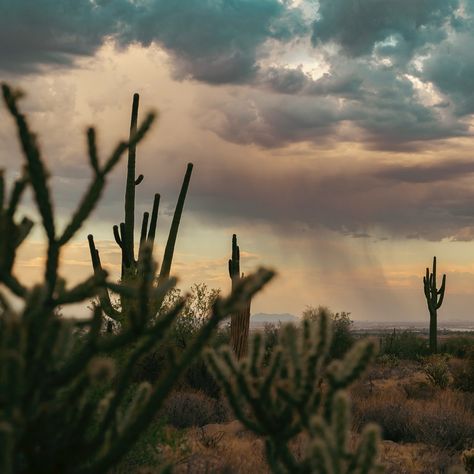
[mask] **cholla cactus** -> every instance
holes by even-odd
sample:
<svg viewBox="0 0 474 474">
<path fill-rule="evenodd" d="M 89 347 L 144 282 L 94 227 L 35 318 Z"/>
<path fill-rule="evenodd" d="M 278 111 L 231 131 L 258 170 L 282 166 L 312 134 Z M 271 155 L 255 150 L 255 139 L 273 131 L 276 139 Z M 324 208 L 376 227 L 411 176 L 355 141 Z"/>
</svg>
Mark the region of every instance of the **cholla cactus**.
<svg viewBox="0 0 474 474">
<path fill-rule="evenodd" d="M 317 322 L 303 321 L 301 328 L 289 325 L 283 327 L 269 364 L 262 363 L 266 344 L 260 332 L 253 335 L 248 356 L 238 361 L 228 348 L 207 351 L 207 359 L 210 369 L 223 387 L 237 417 L 248 429 L 265 438 L 267 460 L 274 473 L 368 473 L 379 472 L 376 463 L 378 440 L 378 429 L 372 425 L 366 428 L 354 453 L 348 447 L 349 419 L 349 403 L 344 391 L 351 383 L 359 377 L 373 355 L 374 347 L 371 342 L 361 341 L 340 361 L 328 362 L 327 354 L 331 339 L 330 322 L 325 314 Z M 298 460 L 288 446 L 300 433 L 305 433 L 309 440 L 304 458 Z"/>
<path fill-rule="evenodd" d="M 231 318 L 230 330 L 231 346 L 238 360 L 247 354 L 248 348 L 248 340 L 250 321 L 250 309 L 251 303 L 249 299 L 248 304 L 239 311 L 232 315 Z M 237 285 L 243 276 L 240 272 L 240 249 L 237 243 L 237 238 L 236 234 L 233 234 L 232 241 L 232 249 L 231 258 L 228 262 L 229 275 L 231 279 L 232 287 L 233 288 Z"/>
<path fill-rule="evenodd" d="M 26 163 L 24 175 L 14 184 L 9 201 L 4 198 L 4 181 L 0 178 L 0 470 L 1 474 L 105 473 L 123 457 L 149 424 L 178 379 L 199 353 L 223 318 L 237 310 L 272 277 L 272 272 L 263 269 L 242 281 L 228 298 L 215 300 L 211 315 L 184 351 L 177 357 L 170 359 L 169 365 L 153 385 L 144 382 L 133 391 L 133 400 L 129 402 L 132 369 L 137 360 L 163 340 L 185 302 L 181 301 L 155 319 L 151 301 L 162 298 L 176 284 L 174 279 L 163 280 L 157 287 L 155 279 L 156 266 L 151 257 L 151 244 L 145 244 L 142 249 L 137 282 L 132 286 L 109 283 L 103 270 L 70 290 L 58 274 L 59 251 L 76 233 L 95 206 L 102 192 L 108 175 L 128 147 L 142 138 L 154 119 L 150 114 L 129 143 L 121 143 L 102 167 L 97 156 L 93 128 L 88 131 L 90 162 L 93 172 L 92 182 L 68 225 L 62 233 L 58 234 L 46 169 L 32 133 L 17 106 L 17 95 L 6 85 L 2 85 L 3 96 L 7 106 L 16 123 Z M 41 284 L 29 288 L 13 274 L 16 250 L 31 229 L 32 222 L 24 218 L 18 223 L 16 214 L 21 195 L 27 186 L 31 186 L 48 244 L 44 278 Z M 56 311 L 59 306 L 89 301 L 108 288 L 134 302 L 130 315 L 130 324 L 118 334 L 101 334 L 102 308 L 94 307 L 92 318 L 84 319 L 58 317 Z M 127 348 L 127 360 L 118 369 L 110 356 Z M 10 304 L 7 289 L 21 299 L 22 306 Z"/>
<path fill-rule="evenodd" d="M 121 278 L 123 282 L 131 283 L 139 277 L 140 263 L 143 256 L 143 249 L 146 244 L 153 249 L 156 231 L 160 198 L 160 194 L 155 194 L 151 215 L 147 211 L 143 214 L 137 259 L 135 255 L 134 241 L 135 221 L 135 189 L 144 179 L 143 173 L 136 177 L 136 141 L 131 140 L 137 133 L 138 112 L 139 104 L 139 96 L 136 92 L 133 97 L 130 130 L 130 143 L 128 156 L 127 173 L 124 201 L 124 222 L 113 226 L 113 232 L 116 243 L 120 247 L 122 256 L 121 269 Z M 169 276 L 180 222 L 194 164 L 188 163 L 173 217 L 159 275 L 160 282 L 166 280 Z M 128 316 L 130 309 L 130 300 L 125 296 L 121 296 L 121 308 L 116 308 L 111 302 L 108 290 L 103 290 L 100 295 L 100 302 L 102 309 L 107 316 L 118 321 L 123 325 L 128 324 Z M 102 266 L 99 254 L 94 242 L 93 235 L 89 234 L 88 238 L 90 253 L 94 272 L 98 274 L 102 273 Z M 154 301 L 155 311 L 159 308 L 161 301 Z"/>
</svg>

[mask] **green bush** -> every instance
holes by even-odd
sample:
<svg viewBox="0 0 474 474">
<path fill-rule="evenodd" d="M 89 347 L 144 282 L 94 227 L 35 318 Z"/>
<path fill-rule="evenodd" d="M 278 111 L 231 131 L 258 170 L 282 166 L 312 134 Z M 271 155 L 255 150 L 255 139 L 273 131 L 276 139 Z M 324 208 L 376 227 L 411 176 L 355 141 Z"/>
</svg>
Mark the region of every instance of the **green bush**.
<svg viewBox="0 0 474 474">
<path fill-rule="evenodd" d="M 219 295 L 219 289 L 208 289 L 207 284 L 201 283 L 192 286 L 186 298 L 186 302 L 181 313 L 177 317 L 172 326 L 165 342 L 143 357 L 138 363 L 134 371 L 136 381 L 142 381 L 155 382 L 167 366 L 170 354 L 179 355 L 190 345 L 209 318 L 212 313 L 212 307 Z M 190 389 L 203 392 L 212 397 L 217 398 L 220 392 L 220 388 L 208 370 L 202 356 L 197 356 L 186 370 L 180 382 L 182 389 Z M 167 311 L 183 299 L 180 289 L 173 289 L 166 296 L 159 314 Z M 219 345 L 225 342 L 224 330 L 219 329 L 208 342 L 207 346 Z"/>
<path fill-rule="evenodd" d="M 449 385 L 450 381 L 450 373 L 448 365 L 445 359 L 441 356 L 431 356 L 425 359 L 422 369 L 429 382 L 433 385 L 442 389 L 445 389 Z"/>
<path fill-rule="evenodd" d="M 302 315 L 303 320 L 318 321 L 323 315 L 331 318 L 333 331 L 331 346 L 328 353 L 328 357 L 338 359 L 342 358 L 347 351 L 354 345 L 355 339 L 351 331 L 353 323 L 348 312 L 335 313 L 325 306 L 318 306 L 317 308 L 312 306 L 307 306 Z"/>
<path fill-rule="evenodd" d="M 474 393 L 474 350 L 468 354 L 466 359 L 462 360 L 456 360 L 450 361 L 450 369 L 452 377 L 452 383 L 453 387 L 457 389 L 462 391 Z"/>
<path fill-rule="evenodd" d="M 474 336 L 449 336 L 439 341 L 438 348 L 439 353 L 449 354 L 455 357 L 462 358 L 467 358 L 471 352 L 474 352 Z"/>
<path fill-rule="evenodd" d="M 394 330 L 393 333 L 383 335 L 380 341 L 380 354 L 383 355 L 393 356 L 402 359 L 417 360 L 424 356 L 430 355 L 429 354 L 428 340 L 410 331 L 406 330 L 398 332 Z"/>
</svg>

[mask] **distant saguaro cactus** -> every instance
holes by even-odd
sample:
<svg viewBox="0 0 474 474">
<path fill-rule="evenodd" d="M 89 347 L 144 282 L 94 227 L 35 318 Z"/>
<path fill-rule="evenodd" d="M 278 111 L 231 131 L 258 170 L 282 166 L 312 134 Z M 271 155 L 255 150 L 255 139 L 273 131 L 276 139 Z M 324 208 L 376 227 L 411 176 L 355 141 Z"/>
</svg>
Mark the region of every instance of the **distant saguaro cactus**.
<svg viewBox="0 0 474 474">
<path fill-rule="evenodd" d="M 247 354 L 248 346 L 248 341 L 250 318 L 250 307 L 251 303 L 249 299 L 248 304 L 247 304 L 231 316 L 231 346 L 238 360 L 239 359 Z M 240 249 L 237 243 L 237 236 L 233 233 L 232 242 L 232 255 L 228 262 L 229 272 L 233 288 L 237 286 L 243 277 L 240 273 Z"/>
<path fill-rule="evenodd" d="M 374 354 L 374 344 L 368 341 L 360 341 L 346 354 L 343 360 L 330 361 L 327 356 L 331 341 L 330 321 L 326 313 L 316 321 L 303 320 L 301 327 L 286 325 L 280 331 L 277 344 L 273 352 L 269 364 L 265 364 L 265 337 L 258 332 L 252 337 L 248 356 L 238 360 L 228 347 L 206 351 L 209 368 L 223 388 L 237 418 L 249 429 L 265 439 L 267 462 L 274 473 L 309 474 L 337 473 L 342 474 L 379 472 L 376 461 L 379 435 L 377 426 L 367 426 L 354 453 L 349 447 L 349 401 L 344 390 L 361 375 Z M 305 452 L 297 457 L 290 448 L 291 442 L 303 433 L 309 438 Z"/>
<path fill-rule="evenodd" d="M 443 274 L 441 286 L 439 289 L 437 288 L 436 275 L 436 255 L 433 259 L 433 270 L 430 274 L 429 268 L 426 268 L 426 273 L 423 279 L 424 292 L 430 316 L 429 337 L 429 348 L 432 353 L 437 353 L 437 311 L 441 306 L 444 300 L 446 284 L 446 275 Z"/>
<path fill-rule="evenodd" d="M 155 194 L 151 215 L 147 211 L 143 214 L 138 254 L 138 258 L 135 258 L 134 240 L 135 214 L 135 189 L 144 179 L 142 173 L 136 178 L 136 142 L 129 147 L 124 207 L 125 213 L 124 222 L 113 226 L 113 232 L 115 240 L 121 250 L 122 257 L 121 270 L 121 280 L 131 282 L 137 278 L 140 267 L 140 263 L 145 245 L 149 245 L 153 249 L 156 231 L 160 198 L 160 194 Z M 159 277 L 160 281 L 164 281 L 169 277 L 177 235 L 186 196 L 194 164 L 188 163 L 187 168 L 175 210 L 161 266 Z M 126 315 L 129 311 L 130 301 L 126 296 L 121 296 L 121 308 L 117 309 L 112 305 L 108 291 L 104 289 L 100 296 L 101 307 L 107 316 L 126 324 Z M 88 235 L 88 239 L 91 258 L 94 271 L 98 273 L 102 271 L 101 260 L 92 235 Z M 139 96 L 136 92 L 133 97 L 130 131 L 130 138 L 134 137 L 137 132 L 137 128 L 139 101 Z M 160 302 L 156 300 L 155 305 L 158 309 Z"/>
</svg>

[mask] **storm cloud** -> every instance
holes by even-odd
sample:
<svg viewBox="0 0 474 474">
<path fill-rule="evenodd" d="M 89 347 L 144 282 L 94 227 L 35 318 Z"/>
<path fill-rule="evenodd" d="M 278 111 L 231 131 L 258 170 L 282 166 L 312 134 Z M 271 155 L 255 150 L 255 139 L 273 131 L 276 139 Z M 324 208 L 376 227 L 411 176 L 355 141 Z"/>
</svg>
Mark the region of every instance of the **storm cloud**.
<svg viewBox="0 0 474 474">
<path fill-rule="evenodd" d="M 212 85 L 228 85 L 229 98 L 211 104 L 212 114 L 206 113 L 203 127 L 231 142 L 273 148 L 301 142 L 322 143 L 351 140 L 366 144 L 367 148 L 386 150 L 416 150 L 438 140 L 471 135 L 470 124 L 474 110 L 474 60 L 470 50 L 474 40 L 474 0 L 321 0 L 315 3 L 310 0 L 236 0 L 232 1 L 186 0 L 171 2 L 167 0 L 36 0 L 3 0 L 0 9 L 0 69 L 9 74 L 38 73 L 51 66 L 67 68 L 78 66 L 77 58 L 93 56 L 106 42 L 121 50 L 136 45 L 159 48 L 167 53 L 171 72 L 177 81 L 196 81 Z M 312 74 L 304 64 L 316 55 L 319 61 Z M 299 56 L 304 47 L 306 56 Z"/>
<path fill-rule="evenodd" d="M 124 47 L 137 42 L 146 47 L 155 42 L 172 55 L 175 75 L 180 78 L 189 77 L 211 83 L 232 83 L 245 81 L 253 76 L 257 68 L 257 48 L 267 40 L 288 41 L 305 32 L 307 28 L 298 11 L 277 0 L 244 0 L 229 2 L 202 0 L 190 0 L 175 2 L 164 0 L 153 0 L 138 2 L 127 0 L 39 0 L 35 2 L 11 0 L 2 3 L 0 19 L 0 69 L 26 72 L 37 69 L 45 64 L 62 65 L 71 65 L 77 56 L 92 55 L 109 38 Z"/>
<path fill-rule="evenodd" d="M 331 42 L 337 43 L 345 54 L 349 56 L 361 56 L 371 54 L 377 46 L 379 53 L 392 57 L 409 59 L 413 54 L 415 50 L 427 44 L 438 43 L 446 37 L 445 24 L 454 18 L 454 14 L 459 5 L 459 0 L 423 0 L 419 1 L 403 0 L 320 0 L 318 14 L 319 18 L 314 22 L 312 40 L 315 45 L 322 43 Z"/>
</svg>

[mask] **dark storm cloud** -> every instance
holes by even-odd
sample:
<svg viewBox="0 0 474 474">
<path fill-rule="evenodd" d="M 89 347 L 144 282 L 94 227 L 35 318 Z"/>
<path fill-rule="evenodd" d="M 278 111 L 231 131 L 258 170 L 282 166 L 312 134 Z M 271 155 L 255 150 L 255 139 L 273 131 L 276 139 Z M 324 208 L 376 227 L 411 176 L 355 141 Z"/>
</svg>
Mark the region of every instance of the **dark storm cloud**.
<svg viewBox="0 0 474 474">
<path fill-rule="evenodd" d="M 466 161 L 452 160 L 434 164 L 428 164 L 409 166 L 408 165 L 392 166 L 379 171 L 374 175 L 380 178 L 409 183 L 433 183 L 439 181 L 453 180 L 474 173 L 474 160 Z"/>
<path fill-rule="evenodd" d="M 0 19 L 0 69 L 23 71 L 35 69 L 44 64 L 70 64 L 76 56 L 92 55 L 109 36 L 123 46 L 136 42 L 146 46 L 155 42 L 170 52 L 174 60 L 175 73 L 179 78 L 188 77 L 213 83 L 241 82 L 249 79 L 256 72 L 257 48 L 268 39 L 289 40 L 307 31 L 300 12 L 277 0 L 249 0 L 231 1 L 190 0 L 175 2 L 164 0 L 154 0 L 135 2 L 128 0 L 38 0 L 34 2 L 23 0 L 3 1 Z"/>
<path fill-rule="evenodd" d="M 260 71 L 256 83 L 266 87 L 275 92 L 288 94 L 327 96 L 332 95 L 340 97 L 352 97 L 359 90 L 362 83 L 362 79 L 352 71 L 348 72 L 344 71 L 340 71 L 340 73 L 325 73 L 319 79 L 315 80 L 300 67 L 291 69 L 280 67 L 271 67 Z"/>
<path fill-rule="evenodd" d="M 217 120 L 208 120 L 207 116 L 202 116 L 202 126 L 207 126 L 227 141 L 246 144 L 254 143 L 266 147 L 279 147 L 297 141 L 316 141 L 325 142 L 333 138 L 333 132 L 340 118 L 334 98 L 309 99 L 301 96 L 274 95 L 261 92 L 247 95 L 233 97 L 223 104 L 219 104 L 216 110 Z"/>
<path fill-rule="evenodd" d="M 415 182 L 393 179 L 393 168 L 373 170 L 368 168 L 340 173 L 331 173 L 327 171 L 275 166 L 271 173 L 241 167 L 208 169 L 195 177 L 193 197 L 189 204 L 189 209 L 218 225 L 237 225 L 240 219 L 246 222 L 263 222 L 276 229 L 282 234 L 303 233 L 312 229 L 327 229 L 356 238 L 365 238 L 389 235 L 394 237 L 423 239 L 435 241 L 445 238 L 456 240 L 471 240 L 474 236 L 474 189 L 471 181 L 464 183 L 452 179 Z"/>
<path fill-rule="evenodd" d="M 287 0 L 177 0 L 3 0 L 0 9 L 0 70 L 12 72 L 31 72 L 48 65 L 71 66 L 78 56 L 91 56 L 110 37 L 119 48 L 138 43 L 144 46 L 156 44 L 168 51 L 174 78 L 192 79 L 212 84 L 240 84 L 247 91 L 230 100 L 213 105 L 221 119 L 204 125 L 231 142 L 276 147 L 300 141 L 319 143 L 342 138 L 337 133 L 349 123 L 359 131 L 355 139 L 366 143 L 369 148 L 396 150 L 414 150 L 432 140 L 469 135 L 467 120 L 474 111 L 474 56 L 471 51 L 474 40 L 474 0 L 320 0 L 318 9 L 293 7 Z M 314 48 L 324 57 L 328 71 L 316 80 L 301 67 L 291 68 L 283 62 L 267 66 L 263 65 L 275 44 L 292 45 L 311 34 Z M 432 85 L 441 98 L 436 106 L 422 100 L 407 74 L 426 85 Z"/>
<path fill-rule="evenodd" d="M 455 104 L 455 113 L 461 116 L 474 113 L 474 55 L 473 51 L 474 37 L 474 23 L 473 21 L 471 31 L 457 34 L 443 44 L 440 48 L 433 52 L 429 58 L 425 60 L 422 77 L 426 80 L 433 82 L 445 96 Z"/>
<path fill-rule="evenodd" d="M 243 144 L 253 143 L 266 147 L 278 147 L 299 141 L 308 141 L 316 144 L 344 138 L 339 134 L 343 125 L 349 122 L 357 127 L 359 133 L 349 139 L 364 142 L 368 148 L 392 150 L 415 150 L 426 145 L 426 141 L 468 135 L 468 125 L 452 117 L 449 109 L 422 105 L 412 82 L 405 76 L 394 74 L 392 70 L 376 65 L 369 65 L 355 61 L 343 61 L 334 64 L 331 72 L 314 81 L 299 70 L 293 72 L 274 71 L 264 79 L 272 82 L 272 86 L 288 93 L 284 95 L 251 91 L 232 97 L 216 106 L 217 120 L 210 120 L 206 115 L 202 117 L 202 125 L 211 129 L 226 140 Z M 293 95 L 289 92 L 299 87 L 302 93 Z"/>
<path fill-rule="evenodd" d="M 340 45 L 345 53 L 349 56 L 360 56 L 371 54 L 376 44 L 380 43 L 381 52 L 388 56 L 409 58 L 415 49 L 428 43 L 438 42 L 445 37 L 446 33 L 443 27 L 447 20 L 451 19 L 459 4 L 457 0 L 319 0 L 319 18 L 314 22 L 312 40 L 315 45 L 328 42 L 334 42 Z"/>
</svg>

